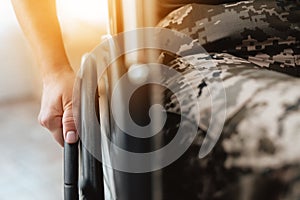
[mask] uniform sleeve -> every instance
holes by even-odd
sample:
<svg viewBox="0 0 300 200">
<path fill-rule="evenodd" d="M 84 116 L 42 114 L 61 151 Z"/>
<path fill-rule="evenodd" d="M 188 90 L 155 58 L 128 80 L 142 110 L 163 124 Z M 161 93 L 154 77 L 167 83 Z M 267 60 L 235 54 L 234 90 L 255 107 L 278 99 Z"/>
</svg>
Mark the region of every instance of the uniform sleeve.
<svg viewBox="0 0 300 200">
<path fill-rule="evenodd" d="M 256 1 L 244 1 L 232 3 L 225 3 L 216 5 L 198 4 L 200 3 L 186 5 L 172 12 L 160 22 L 160 26 L 178 31 L 186 34 L 194 39 L 198 40 L 208 52 L 228 53 L 245 59 L 251 62 L 257 66 L 270 69 L 298 77 L 300 76 L 300 21 L 300 4 L 296 1 L 276 1 L 258 0 Z"/>
</svg>

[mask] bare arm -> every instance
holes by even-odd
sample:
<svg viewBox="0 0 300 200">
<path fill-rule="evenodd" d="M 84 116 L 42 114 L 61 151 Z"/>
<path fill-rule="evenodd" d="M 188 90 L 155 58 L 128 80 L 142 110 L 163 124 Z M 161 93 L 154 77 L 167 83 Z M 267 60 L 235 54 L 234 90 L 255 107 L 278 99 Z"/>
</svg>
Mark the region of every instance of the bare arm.
<svg viewBox="0 0 300 200">
<path fill-rule="evenodd" d="M 38 59 L 39 63 L 42 68 L 43 73 L 54 72 L 60 71 L 62 65 L 69 69 L 69 62 L 65 52 L 60 29 L 56 13 L 56 5 L 55 0 L 12 0 L 13 5 L 18 19 L 22 28 L 32 47 Z"/>
<path fill-rule="evenodd" d="M 35 54 L 42 72 L 43 84 L 43 92 L 39 121 L 41 125 L 49 129 L 55 139 L 63 146 L 64 137 L 68 143 L 73 143 L 77 141 L 78 137 L 74 123 L 72 112 L 72 93 L 75 76 L 68 59 L 65 50 L 59 23 L 57 17 L 55 0 L 11 0 L 13 4 L 19 22 Z"/>
</svg>

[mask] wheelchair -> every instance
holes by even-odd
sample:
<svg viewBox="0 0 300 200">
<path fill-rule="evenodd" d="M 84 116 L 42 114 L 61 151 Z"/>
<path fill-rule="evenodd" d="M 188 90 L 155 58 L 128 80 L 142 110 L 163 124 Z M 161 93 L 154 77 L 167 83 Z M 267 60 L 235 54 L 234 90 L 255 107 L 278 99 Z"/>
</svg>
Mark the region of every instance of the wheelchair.
<svg viewBox="0 0 300 200">
<path fill-rule="evenodd" d="M 161 28 L 147 28 L 126 32 L 124 19 L 117 14 L 122 6 L 122 1 L 110 1 L 111 33 L 120 35 L 110 37 L 83 58 L 82 69 L 75 92 L 78 110 L 74 112 L 77 117 L 77 127 L 80 133 L 80 144 L 69 145 L 65 143 L 65 199 L 87 199 L 154 200 L 210 199 L 214 200 L 267 199 L 299 199 L 300 160 L 296 153 L 300 121 L 299 92 L 299 30 L 289 30 L 286 40 L 280 39 L 281 31 L 275 32 L 278 36 L 261 41 L 252 38 L 252 32 L 242 25 L 233 29 L 240 28 L 246 38 L 239 43 L 214 33 L 213 29 L 223 21 L 217 17 L 236 13 L 242 16 L 235 18 L 231 15 L 232 20 L 249 20 L 245 17 L 248 11 L 260 26 L 261 13 L 270 14 L 268 8 L 275 5 L 277 15 L 271 15 L 262 21 L 269 23 L 272 28 L 278 25 L 278 19 L 284 18 L 278 10 L 289 10 L 291 18 L 299 15 L 298 7 L 290 2 L 273 3 L 260 5 L 260 1 L 255 1 L 253 6 L 249 1 L 222 5 L 222 10 L 216 5 L 189 4 L 181 7 L 167 16 L 160 24 Z M 147 155 L 171 144 L 176 139 L 181 126 L 186 127 L 178 144 L 188 144 L 180 156 L 175 157 L 182 145 L 175 145 L 170 149 L 175 153 L 156 154 L 148 159 L 139 160 L 130 155 Z M 132 121 L 140 127 L 146 127 L 150 124 L 148 131 L 129 134 L 124 127 Z M 170 67 L 167 71 L 155 70 L 149 72 L 145 69 L 154 63 L 159 63 Z M 163 33 L 159 39 L 164 42 L 146 41 L 158 32 Z M 141 17 L 153 12 L 146 2 Z M 147 21 L 138 19 L 141 26 L 154 25 L 153 20 Z M 144 83 L 150 77 L 151 83 L 135 89 L 136 83 Z M 164 112 L 154 109 L 150 107 L 157 104 L 165 108 Z M 213 48 L 211 43 L 202 43 L 214 39 L 219 48 Z M 272 57 L 258 52 L 268 51 L 277 54 Z M 171 79 L 163 76 L 175 70 Z M 165 83 L 162 87 L 155 84 L 158 79 Z M 214 17 L 203 17 L 215 12 L 220 12 Z M 129 75 L 136 70 L 138 77 Z M 171 163 L 162 162 L 174 157 Z M 202 27 L 205 21 L 211 27 Z M 205 30 L 212 35 L 203 36 Z M 128 40 L 127 35 L 131 35 L 134 40 Z M 118 83 L 122 79 L 128 80 L 122 84 Z M 128 92 L 128 88 L 135 88 L 132 92 Z M 262 37 L 260 32 L 253 36 Z M 291 21 L 295 26 L 300 22 Z M 262 9 L 255 13 L 252 9 Z M 282 26 L 291 26 L 285 22 Z M 156 126 L 162 126 L 157 132 Z M 210 53 L 203 50 L 203 45 Z M 138 138 L 138 134 L 146 136 Z M 161 167 L 156 164 L 164 163 Z"/>
</svg>

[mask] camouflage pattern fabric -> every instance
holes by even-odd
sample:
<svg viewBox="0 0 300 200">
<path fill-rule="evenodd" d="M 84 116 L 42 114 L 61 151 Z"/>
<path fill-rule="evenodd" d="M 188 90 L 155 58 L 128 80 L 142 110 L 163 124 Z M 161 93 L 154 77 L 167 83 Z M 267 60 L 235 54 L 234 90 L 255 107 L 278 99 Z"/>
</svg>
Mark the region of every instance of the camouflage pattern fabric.
<svg viewBox="0 0 300 200">
<path fill-rule="evenodd" d="M 274 70 L 296 76 L 300 77 L 300 5 L 299 1 L 277 0 L 257 0 L 255 1 L 243 1 L 218 5 L 196 4 L 188 4 L 172 12 L 164 19 L 160 22 L 160 26 L 182 32 L 199 41 L 208 52 L 225 52 L 248 60 L 258 66 Z"/>
<path fill-rule="evenodd" d="M 166 89 L 164 103 L 166 108 L 169 113 L 179 114 L 183 111 L 191 120 L 201 116 L 198 136 L 185 154 L 174 163 L 163 170 L 164 199 L 180 200 L 185 199 L 194 200 L 293 200 L 300 199 L 300 98 L 299 59 L 300 55 L 299 48 L 299 1 L 282 1 L 243 1 L 238 3 L 215 5 L 193 4 L 184 6 L 173 12 L 160 22 L 160 26 L 176 30 L 186 34 L 197 40 L 210 52 L 210 56 L 197 53 L 178 58 L 165 59 L 165 63 L 182 73 L 183 77 L 169 81 L 165 80 L 170 88 L 178 88 L 176 95 L 185 98 L 185 104 L 180 109 L 175 95 Z M 210 99 L 208 86 L 213 84 L 215 80 L 222 80 L 225 89 L 227 99 L 226 106 L 227 112 L 225 125 L 221 137 L 212 152 L 202 160 L 197 157 L 206 133 L 210 116 Z M 194 90 L 198 91 L 198 97 L 191 99 L 193 91 L 186 90 L 181 79 L 189 79 Z M 165 140 L 169 141 L 173 138 L 176 131 L 168 128 L 165 133 Z M 195 113 L 195 106 L 198 102 L 201 106 L 200 113 Z M 208 60 L 215 64 L 207 66 Z M 283 72 L 284 74 L 268 70 L 267 69 Z M 168 57 L 166 52 L 164 58 Z"/>
<path fill-rule="evenodd" d="M 285 200 L 300 199 L 300 157 L 299 153 L 300 147 L 299 143 L 300 139 L 300 79 L 268 70 L 255 68 L 249 61 L 224 53 L 211 54 L 211 59 L 203 54 L 197 54 L 175 59 L 168 64 L 185 75 L 178 80 L 168 81 L 168 88 L 177 88 L 176 98 L 170 91 L 165 92 L 165 106 L 169 113 L 177 113 L 184 112 L 188 119 L 196 118 L 195 107 L 197 102 L 201 105 L 200 109 L 201 121 L 198 135 L 193 144 L 183 157 L 164 170 L 164 199 L 197 199 L 202 200 L 213 199 L 234 200 L 244 199 L 249 200 L 256 199 Z M 219 77 L 223 82 L 227 97 L 227 109 L 226 122 L 220 139 L 211 153 L 203 159 L 198 159 L 198 154 L 209 123 L 211 102 L 208 87 Z M 198 91 L 197 101 L 190 99 L 193 91 L 185 90 L 181 82 L 183 78 L 189 80 L 194 90 Z M 210 72 L 202 76 L 194 76 L 206 68 L 208 59 L 215 63 Z M 166 141 L 170 141 L 175 136 L 172 129 L 165 131 Z M 179 109 L 177 98 L 185 98 L 185 105 Z M 273 187 L 278 188 L 273 192 Z"/>
</svg>

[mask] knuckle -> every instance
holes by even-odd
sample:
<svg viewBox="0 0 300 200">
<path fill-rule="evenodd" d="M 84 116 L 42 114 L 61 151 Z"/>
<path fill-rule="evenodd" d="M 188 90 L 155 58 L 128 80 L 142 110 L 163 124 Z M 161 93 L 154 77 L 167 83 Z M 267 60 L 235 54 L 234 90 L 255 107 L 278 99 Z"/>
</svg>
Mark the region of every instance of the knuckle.
<svg viewBox="0 0 300 200">
<path fill-rule="evenodd" d="M 74 127 L 75 122 L 74 119 L 73 114 L 71 110 L 66 110 L 63 115 L 62 122 L 65 127 L 69 127 L 70 128 Z"/>
<path fill-rule="evenodd" d="M 42 125 L 44 127 L 48 128 L 49 126 L 50 120 L 51 122 L 52 117 L 49 115 L 40 114 L 38 118 L 38 120 L 41 126 Z"/>
<path fill-rule="evenodd" d="M 72 109 L 68 109 L 64 111 L 63 116 L 63 122 L 65 123 L 69 122 L 73 122 L 74 121 Z"/>
<path fill-rule="evenodd" d="M 74 124 L 74 120 L 73 116 L 67 116 L 69 117 L 64 117 L 62 121 L 64 125 L 69 125 L 70 126 Z"/>
<path fill-rule="evenodd" d="M 70 130 L 76 130 L 75 120 L 74 120 L 72 112 L 67 113 L 65 112 L 63 117 L 62 120 L 64 132 L 66 132 Z"/>
</svg>

